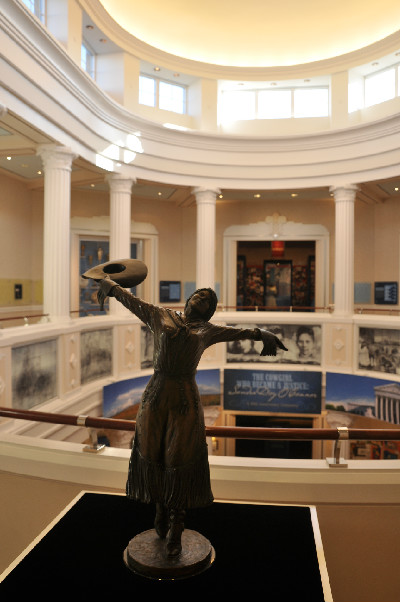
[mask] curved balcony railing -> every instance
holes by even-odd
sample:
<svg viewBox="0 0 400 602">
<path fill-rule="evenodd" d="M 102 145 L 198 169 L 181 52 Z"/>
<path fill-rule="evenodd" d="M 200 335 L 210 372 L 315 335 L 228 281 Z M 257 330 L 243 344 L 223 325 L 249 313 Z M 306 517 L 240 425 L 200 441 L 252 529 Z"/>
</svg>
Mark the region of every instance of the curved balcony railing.
<svg viewBox="0 0 400 602">
<path fill-rule="evenodd" d="M 217 311 L 234 311 L 239 313 L 248 311 L 263 312 L 303 312 L 332 313 L 334 310 L 334 305 L 324 306 L 319 307 L 313 306 L 256 306 L 252 305 L 246 306 L 229 306 L 220 304 Z M 0 319 L 0 328 L 5 328 L 15 326 L 26 326 L 37 323 L 45 319 L 49 320 L 49 314 L 28 314 L 30 315 L 9 316 Z M 397 316 L 400 315 L 400 309 L 397 307 L 392 308 L 358 307 L 354 307 L 354 314 L 364 314 Z M 69 314 L 73 317 L 82 317 L 82 312 L 87 316 L 100 314 L 100 309 L 91 309 L 90 311 L 80 310 L 71 310 Z M 176 306 L 176 309 L 183 310 L 184 306 Z"/>
<path fill-rule="evenodd" d="M 346 440 L 388 441 L 393 440 L 400 440 L 400 428 L 386 429 L 360 429 L 343 427 L 331 428 L 285 428 L 206 426 L 206 437 L 244 439 L 285 440 L 319 440 L 334 441 L 335 443 L 332 465 L 343 466 L 340 462 L 341 443 Z M 0 416 L 7 418 L 85 427 L 91 430 L 91 451 L 100 451 L 105 445 L 98 445 L 96 429 L 109 429 L 135 431 L 137 421 L 82 415 L 54 414 L 45 412 L 15 409 L 0 407 Z"/>
</svg>

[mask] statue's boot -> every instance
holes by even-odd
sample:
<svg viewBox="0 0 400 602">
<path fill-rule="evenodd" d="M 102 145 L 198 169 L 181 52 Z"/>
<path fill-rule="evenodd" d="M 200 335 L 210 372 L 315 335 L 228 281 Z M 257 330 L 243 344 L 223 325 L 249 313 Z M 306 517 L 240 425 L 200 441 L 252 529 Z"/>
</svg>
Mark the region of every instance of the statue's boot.
<svg viewBox="0 0 400 602">
<path fill-rule="evenodd" d="M 172 510 L 170 514 L 170 528 L 168 533 L 167 542 L 167 557 L 173 557 L 178 556 L 182 550 L 181 538 L 184 527 L 185 511 L 181 510 Z"/>
<path fill-rule="evenodd" d="M 154 523 L 154 527 L 158 535 L 161 539 L 165 539 L 167 535 L 170 525 L 169 514 L 167 508 L 158 502 L 156 505 L 156 514 Z"/>
</svg>

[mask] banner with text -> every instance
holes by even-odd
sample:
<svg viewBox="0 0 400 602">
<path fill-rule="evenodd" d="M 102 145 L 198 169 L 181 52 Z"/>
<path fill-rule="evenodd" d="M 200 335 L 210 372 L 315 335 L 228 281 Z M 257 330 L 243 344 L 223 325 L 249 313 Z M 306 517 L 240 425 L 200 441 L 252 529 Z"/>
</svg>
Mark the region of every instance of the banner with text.
<svg viewBox="0 0 400 602">
<path fill-rule="evenodd" d="M 321 413 L 321 372 L 277 371 L 226 369 L 224 373 L 224 410 L 243 411 L 260 411 L 282 413 L 304 413 L 317 414 Z"/>
</svg>

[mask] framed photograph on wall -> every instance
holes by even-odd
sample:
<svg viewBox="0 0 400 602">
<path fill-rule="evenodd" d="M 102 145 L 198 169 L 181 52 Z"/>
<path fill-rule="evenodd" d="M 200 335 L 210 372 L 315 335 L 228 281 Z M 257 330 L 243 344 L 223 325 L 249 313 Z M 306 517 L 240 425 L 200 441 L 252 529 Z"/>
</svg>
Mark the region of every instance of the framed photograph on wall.
<svg viewBox="0 0 400 602">
<path fill-rule="evenodd" d="M 292 261 L 288 260 L 264 260 L 264 305 L 269 308 L 278 307 L 285 307 L 289 308 L 292 304 Z"/>
</svg>

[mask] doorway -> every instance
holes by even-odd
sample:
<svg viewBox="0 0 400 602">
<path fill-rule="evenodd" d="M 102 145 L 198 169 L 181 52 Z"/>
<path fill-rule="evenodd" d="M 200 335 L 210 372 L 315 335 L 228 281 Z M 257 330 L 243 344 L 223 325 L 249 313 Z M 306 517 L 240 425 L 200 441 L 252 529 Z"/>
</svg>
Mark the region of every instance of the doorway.
<svg viewBox="0 0 400 602">
<path fill-rule="evenodd" d="M 278 458 L 295 459 L 310 459 L 313 457 L 312 446 L 312 441 L 292 440 L 273 440 L 251 439 L 237 439 L 235 443 L 235 455 L 242 457 Z M 251 415 L 238 415 L 236 418 L 236 426 L 241 427 L 284 428 L 313 428 L 313 419 L 305 417 L 259 416 Z"/>
<path fill-rule="evenodd" d="M 314 240 L 281 241 L 269 240 L 237 240 L 236 280 L 237 286 L 236 304 L 238 310 L 254 310 L 254 308 L 271 311 L 275 309 L 282 311 L 289 310 L 311 311 L 315 306 L 315 264 L 316 244 Z"/>
</svg>

